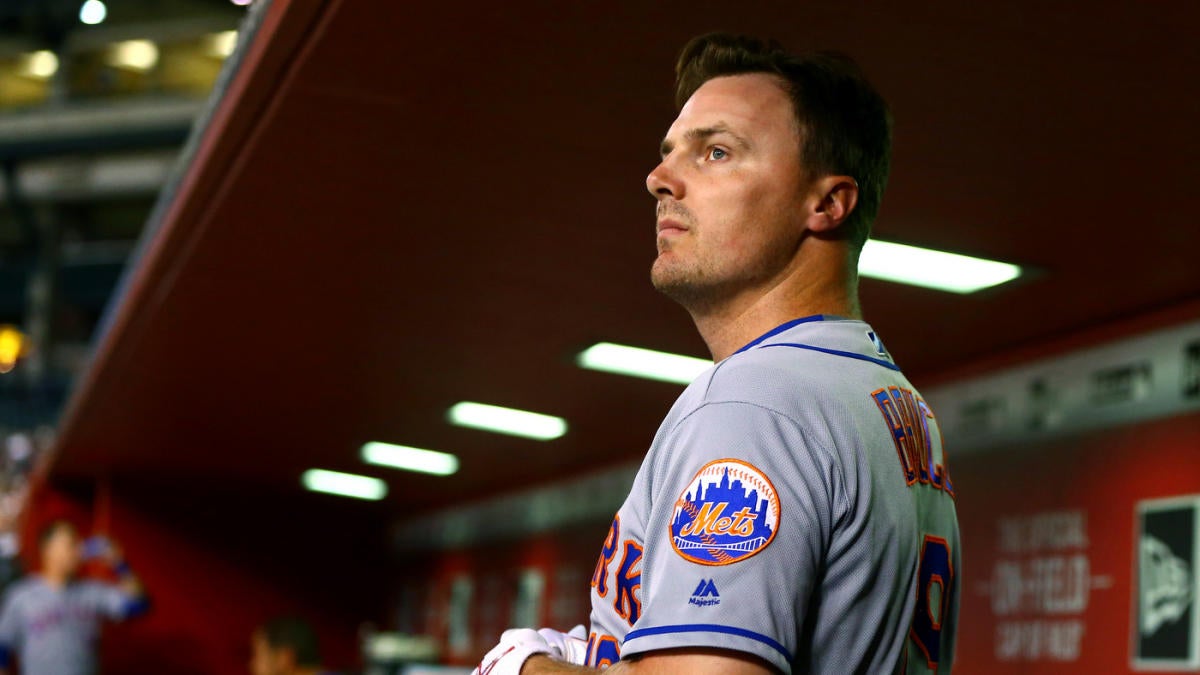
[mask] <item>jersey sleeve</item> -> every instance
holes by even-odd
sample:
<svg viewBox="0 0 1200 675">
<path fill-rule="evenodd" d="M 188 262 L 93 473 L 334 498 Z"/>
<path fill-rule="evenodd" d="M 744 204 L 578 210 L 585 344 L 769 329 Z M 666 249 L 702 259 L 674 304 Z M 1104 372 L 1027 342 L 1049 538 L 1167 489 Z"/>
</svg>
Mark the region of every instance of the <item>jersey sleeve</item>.
<svg viewBox="0 0 1200 675">
<path fill-rule="evenodd" d="M 776 411 L 746 402 L 709 402 L 686 417 L 671 430 L 646 488 L 650 504 L 642 578 L 640 615 L 622 644 L 622 657 L 659 650 L 692 647 L 723 648 L 753 655 L 790 674 L 829 543 L 839 500 L 843 500 L 839 469 L 831 453 L 814 445 L 797 423 Z"/>
<path fill-rule="evenodd" d="M 88 604 L 99 614 L 113 620 L 122 620 L 126 618 L 135 599 L 118 586 L 112 584 L 95 582 L 88 582 L 84 588 L 85 597 Z"/>
</svg>

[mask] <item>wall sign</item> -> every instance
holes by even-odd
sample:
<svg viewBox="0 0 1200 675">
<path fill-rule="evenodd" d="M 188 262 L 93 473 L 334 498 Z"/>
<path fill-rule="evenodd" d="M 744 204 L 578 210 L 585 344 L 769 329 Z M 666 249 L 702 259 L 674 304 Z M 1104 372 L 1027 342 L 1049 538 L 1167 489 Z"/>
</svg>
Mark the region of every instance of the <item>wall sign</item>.
<svg viewBox="0 0 1200 675">
<path fill-rule="evenodd" d="M 1088 513 L 1080 508 L 1001 517 L 997 523 L 996 555 L 990 582 L 982 587 L 990 597 L 992 613 L 996 621 L 994 644 L 996 661 L 1003 663 L 1073 662 L 1078 660 L 1088 625 L 1086 615 L 1094 591 L 1112 588 L 1111 576 L 1094 574 L 1089 553 Z"/>
<path fill-rule="evenodd" d="M 1138 503 L 1136 524 L 1133 617 L 1132 625 L 1133 665 L 1136 670 L 1188 669 L 1200 671 L 1200 612 L 1196 610 L 1197 563 L 1200 557 L 1200 495 L 1185 497 L 1142 501 Z"/>
</svg>

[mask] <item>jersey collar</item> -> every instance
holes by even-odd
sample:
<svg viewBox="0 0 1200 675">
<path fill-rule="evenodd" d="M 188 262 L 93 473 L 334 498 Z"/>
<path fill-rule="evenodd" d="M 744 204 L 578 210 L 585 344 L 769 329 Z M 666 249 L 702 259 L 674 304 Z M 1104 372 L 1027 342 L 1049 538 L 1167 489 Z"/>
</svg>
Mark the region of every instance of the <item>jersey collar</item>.
<svg viewBox="0 0 1200 675">
<path fill-rule="evenodd" d="M 801 324 L 812 322 L 817 322 L 835 318 L 827 315 L 814 315 L 806 317 L 800 318 L 786 322 L 769 331 L 737 350 L 734 354 L 742 353 L 758 345 L 768 339 Z"/>
</svg>

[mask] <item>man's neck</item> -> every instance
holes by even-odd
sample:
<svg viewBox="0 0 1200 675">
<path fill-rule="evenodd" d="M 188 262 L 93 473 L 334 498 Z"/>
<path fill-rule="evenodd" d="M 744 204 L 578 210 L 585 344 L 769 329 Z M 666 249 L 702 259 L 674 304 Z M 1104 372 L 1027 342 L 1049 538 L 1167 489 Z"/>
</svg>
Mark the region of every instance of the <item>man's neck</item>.
<svg viewBox="0 0 1200 675">
<path fill-rule="evenodd" d="M 717 362 L 726 358 L 748 343 L 783 323 L 802 317 L 818 315 L 831 315 L 852 318 L 862 318 L 856 292 L 856 277 L 831 270 L 815 270 L 810 266 L 802 265 L 787 275 L 763 287 L 754 288 L 733 296 L 721 303 L 701 309 L 688 308 L 699 332 Z"/>
<path fill-rule="evenodd" d="M 66 586 L 70 580 L 70 575 L 54 572 L 42 571 L 41 576 L 44 582 L 49 586 L 56 589 L 60 589 Z"/>
</svg>

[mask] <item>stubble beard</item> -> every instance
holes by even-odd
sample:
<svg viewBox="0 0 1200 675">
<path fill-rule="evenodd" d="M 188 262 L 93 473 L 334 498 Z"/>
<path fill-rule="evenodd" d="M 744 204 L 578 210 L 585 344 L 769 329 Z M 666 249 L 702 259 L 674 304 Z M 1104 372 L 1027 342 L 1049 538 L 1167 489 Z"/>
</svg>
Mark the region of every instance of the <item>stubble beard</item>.
<svg viewBox="0 0 1200 675">
<path fill-rule="evenodd" d="M 734 269 L 724 269 L 712 260 L 707 260 L 694 249 L 688 251 L 691 255 L 672 254 L 670 241 L 661 242 L 660 252 L 651 268 L 651 281 L 654 288 L 682 306 L 693 315 L 710 314 L 716 312 L 748 289 L 767 282 L 786 267 L 795 254 L 801 240 L 796 240 L 792 247 L 782 246 L 773 255 L 770 248 L 756 259 L 736 262 Z"/>
<path fill-rule="evenodd" d="M 718 304 L 723 296 L 722 285 L 718 280 L 715 271 L 704 265 L 703 261 L 695 260 L 684 260 L 670 254 L 670 243 L 664 243 L 664 247 L 651 267 L 651 281 L 654 288 L 692 313 L 704 311 L 708 307 Z"/>
</svg>

